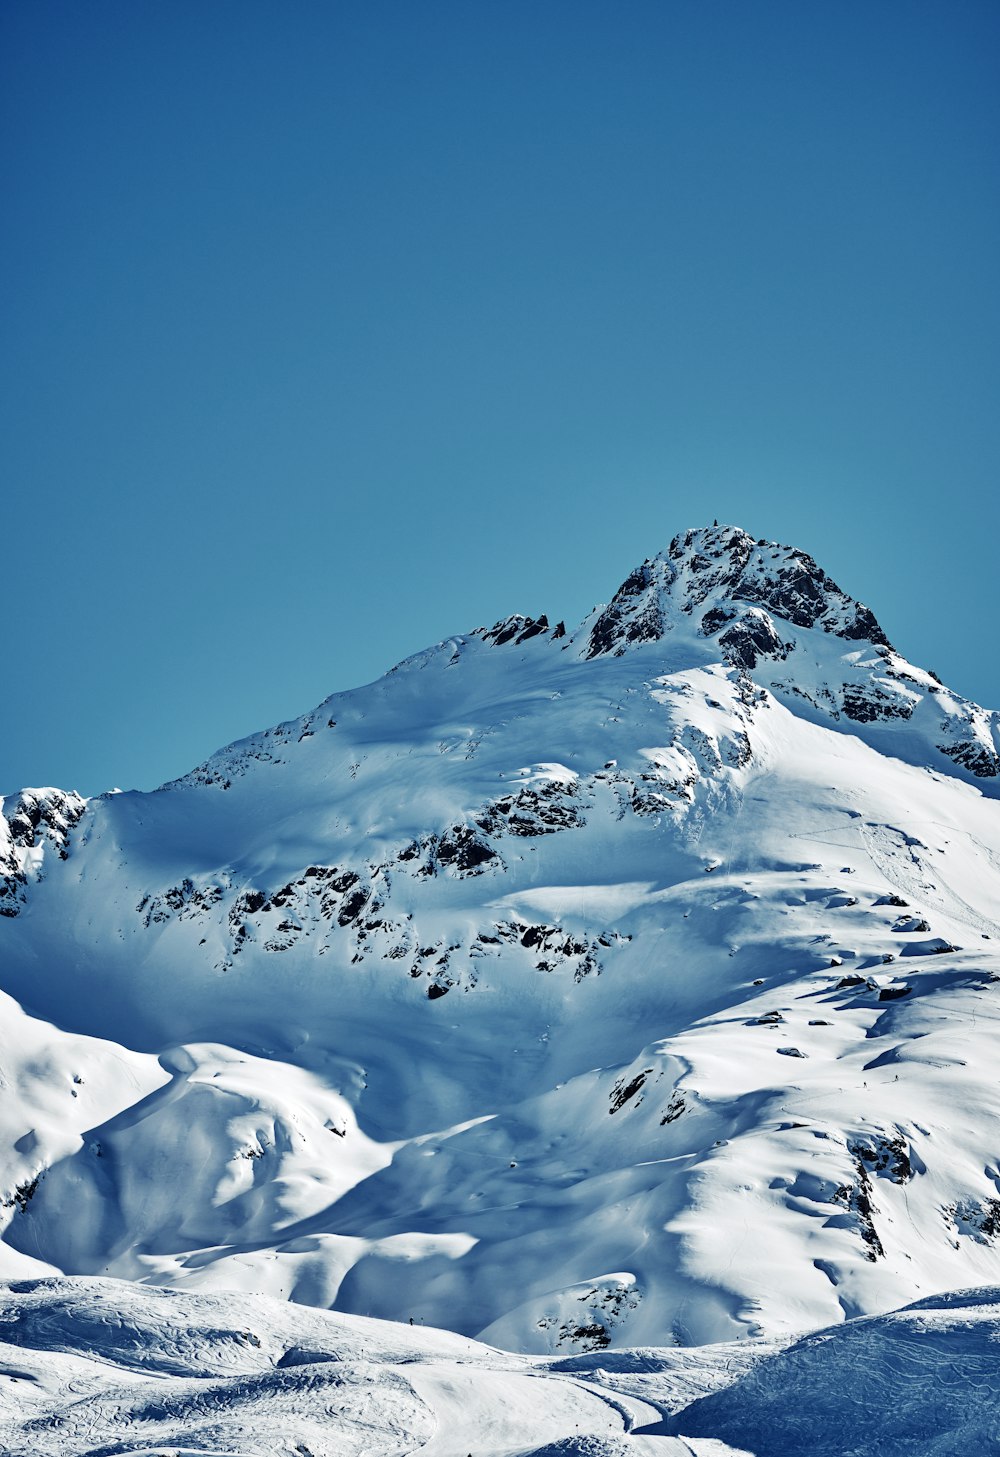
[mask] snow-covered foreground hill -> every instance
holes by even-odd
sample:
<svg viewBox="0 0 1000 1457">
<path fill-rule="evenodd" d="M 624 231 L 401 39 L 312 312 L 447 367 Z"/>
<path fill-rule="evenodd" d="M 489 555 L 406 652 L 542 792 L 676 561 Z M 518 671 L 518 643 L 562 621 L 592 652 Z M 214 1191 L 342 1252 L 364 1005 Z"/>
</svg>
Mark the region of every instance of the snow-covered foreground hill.
<svg viewBox="0 0 1000 1457">
<path fill-rule="evenodd" d="M 523 617 L 448 640 L 304 716 L 228 748 L 164 789 L 89 800 L 50 788 L 8 796 L 0 823 L 0 1274 L 112 1276 L 197 1293 L 235 1290 L 435 1327 L 539 1356 L 787 1336 L 953 1289 L 1000 1281 L 1000 1089 L 995 1076 L 1000 976 L 1000 720 L 897 656 L 873 617 L 801 554 L 722 528 L 687 533 L 640 569 L 577 629 Z"/>
<path fill-rule="evenodd" d="M 14 1281 L 0 1293 L 0 1448 L 11 1457 L 109 1457 L 114 1454 L 178 1457 L 201 1452 L 255 1457 L 524 1457 L 844 1457 L 848 1454 L 941 1457 L 994 1451 L 1000 1438 L 1000 1391 L 996 1379 L 1000 1318 L 1000 1288 L 983 1289 L 925 1301 L 892 1315 L 855 1319 L 796 1341 L 770 1339 L 696 1348 L 640 1349 L 560 1359 L 515 1356 L 447 1333 L 301 1308 L 258 1297 L 194 1295 L 104 1280 Z"/>
</svg>

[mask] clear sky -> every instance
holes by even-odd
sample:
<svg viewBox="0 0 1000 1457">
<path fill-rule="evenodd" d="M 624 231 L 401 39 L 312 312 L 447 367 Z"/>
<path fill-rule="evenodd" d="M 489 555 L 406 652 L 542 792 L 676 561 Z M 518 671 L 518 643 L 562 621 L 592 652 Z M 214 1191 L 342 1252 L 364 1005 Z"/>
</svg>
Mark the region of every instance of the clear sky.
<svg viewBox="0 0 1000 1457">
<path fill-rule="evenodd" d="M 5 598 L 0 786 L 153 787 L 228 741 L 309 708 L 332 691 L 368 681 L 425 644 L 518 610 L 577 620 L 679 529 L 720 519 L 809 550 L 845 589 L 869 602 L 900 650 L 979 701 L 1000 705 L 997 611 L 1000 305 L 1000 7 L 992 0 L 787 0 L 339 0 L 5 0 L 0 10 L 0 481 Z"/>
</svg>

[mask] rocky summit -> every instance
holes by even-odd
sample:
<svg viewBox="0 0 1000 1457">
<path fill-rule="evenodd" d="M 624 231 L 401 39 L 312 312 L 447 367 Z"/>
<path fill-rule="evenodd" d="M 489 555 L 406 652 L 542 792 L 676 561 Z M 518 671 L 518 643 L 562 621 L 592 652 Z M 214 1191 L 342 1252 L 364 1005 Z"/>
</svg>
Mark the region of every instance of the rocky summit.
<svg viewBox="0 0 1000 1457">
<path fill-rule="evenodd" d="M 112 793 L 88 801 L 58 789 L 26 789 L 5 798 L 0 826 L 0 1276 L 63 1307 L 75 1276 L 86 1302 L 116 1299 L 119 1280 L 212 1301 L 224 1291 L 434 1328 L 450 1361 L 469 1337 L 553 1362 L 612 1363 L 616 1351 L 723 1343 L 783 1379 L 802 1335 L 1000 1280 L 1000 1176 L 995 1048 L 1000 1021 L 1000 718 L 899 656 L 870 609 L 846 594 L 808 555 L 725 526 L 681 533 L 573 631 L 554 616 L 517 616 L 436 643 L 370 684 L 225 749 L 155 793 Z M 699 1389 L 690 1438 L 734 1441 L 733 1397 L 713 1399 L 715 1376 Z"/>
</svg>

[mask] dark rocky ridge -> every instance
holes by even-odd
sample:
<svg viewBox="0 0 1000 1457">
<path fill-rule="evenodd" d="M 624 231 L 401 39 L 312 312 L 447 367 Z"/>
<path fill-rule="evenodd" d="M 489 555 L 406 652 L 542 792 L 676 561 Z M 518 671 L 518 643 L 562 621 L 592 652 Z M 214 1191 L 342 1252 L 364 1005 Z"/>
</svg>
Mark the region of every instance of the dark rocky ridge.
<svg viewBox="0 0 1000 1457">
<path fill-rule="evenodd" d="M 85 811 L 85 802 L 77 793 L 48 788 L 44 789 L 25 789 L 3 801 L 3 818 L 6 822 L 6 844 L 0 839 L 0 916 L 16 917 L 25 899 L 25 889 L 29 878 L 22 866 L 22 856 L 17 853 L 46 846 L 51 848 L 60 860 L 66 860 L 70 853 L 71 833 Z"/>
<path fill-rule="evenodd" d="M 864 641 L 891 651 L 891 644 L 871 610 L 844 593 L 807 553 L 754 538 L 738 527 L 714 527 L 688 531 L 674 537 L 666 553 L 646 561 L 629 576 L 591 627 L 585 657 L 623 653 L 629 645 L 659 640 L 670 630 L 670 615 L 679 611 L 689 615 L 713 599 L 703 618 L 703 631 L 710 636 L 738 615 L 732 604 L 745 604 L 777 615 L 796 627 L 821 629 L 848 640 Z M 749 616 L 742 619 L 742 631 L 730 635 L 730 645 L 739 666 L 754 666 L 747 660 L 757 652 L 781 654 L 781 645 L 768 618 Z M 754 643 L 754 635 L 773 636 L 773 642 Z"/>
</svg>

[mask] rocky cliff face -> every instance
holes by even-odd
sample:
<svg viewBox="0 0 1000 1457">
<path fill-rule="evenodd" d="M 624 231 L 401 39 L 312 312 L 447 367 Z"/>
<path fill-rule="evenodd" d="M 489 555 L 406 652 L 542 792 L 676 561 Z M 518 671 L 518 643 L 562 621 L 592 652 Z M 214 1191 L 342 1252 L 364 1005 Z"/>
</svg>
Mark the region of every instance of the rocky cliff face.
<svg viewBox="0 0 1000 1457">
<path fill-rule="evenodd" d="M 68 858 L 71 834 L 84 812 L 85 802 L 77 793 L 48 788 L 23 790 L 3 803 L 3 817 L 0 823 L 0 916 L 16 916 L 26 900 L 29 884 L 39 876 L 46 854 L 64 860 Z"/>
<path fill-rule="evenodd" d="M 782 656 L 774 617 L 795 628 L 816 628 L 848 640 L 860 640 L 892 650 L 871 610 L 847 596 L 806 553 L 753 538 L 737 527 L 715 527 L 688 531 L 674 538 L 667 551 L 643 563 L 623 584 L 589 630 L 585 656 L 624 652 L 630 644 L 660 640 L 686 616 L 704 636 L 716 638 L 733 624 L 748 624 L 752 633 L 764 630 L 759 649 L 760 656 Z"/>
</svg>

